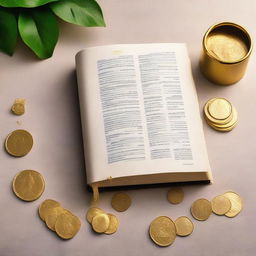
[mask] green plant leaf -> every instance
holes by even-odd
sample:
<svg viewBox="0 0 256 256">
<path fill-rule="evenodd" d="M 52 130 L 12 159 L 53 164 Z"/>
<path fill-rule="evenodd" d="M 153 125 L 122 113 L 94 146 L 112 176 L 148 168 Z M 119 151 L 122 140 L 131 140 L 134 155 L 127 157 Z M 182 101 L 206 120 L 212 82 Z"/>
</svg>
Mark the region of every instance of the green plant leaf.
<svg viewBox="0 0 256 256">
<path fill-rule="evenodd" d="M 22 39 L 27 46 L 31 48 L 38 57 L 42 59 L 48 58 L 52 56 L 55 46 L 58 40 L 59 31 L 58 24 L 56 18 L 49 8 L 42 7 L 44 8 L 26 9 L 22 9 L 19 16 L 18 23 L 18 28 Z"/>
<path fill-rule="evenodd" d="M 70 23 L 78 25 L 91 27 L 96 26 L 105 26 L 105 24 L 101 8 L 95 0 L 62 0 L 60 1 L 55 3 L 51 3 L 50 6 L 53 12 L 59 17 L 65 21 L 69 22 Z"/>
<path fill-rule="evenodd" d="M 17 37 L 17 21 L 15 13 L 10 10 L 3 8 L 0 7 L 0 48 L 1 50 L 9 55 L 12 55 L 14 51 L 16 45 Z"/>
<path fill-rule="evenodd" d="M 0 0 L 0 6 L 7 7 L 20 7 L 31 8 L 36 7 L 47 4 L 48 3 L 57 1 L 59 0 Z"/>
</svg>

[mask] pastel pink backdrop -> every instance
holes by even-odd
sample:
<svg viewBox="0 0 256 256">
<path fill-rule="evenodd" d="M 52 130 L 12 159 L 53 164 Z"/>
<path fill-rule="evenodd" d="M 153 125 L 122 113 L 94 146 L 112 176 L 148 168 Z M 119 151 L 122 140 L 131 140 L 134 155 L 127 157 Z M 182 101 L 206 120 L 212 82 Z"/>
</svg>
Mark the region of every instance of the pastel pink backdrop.
<svg viewBox="0 0 256 256">
<path fill-rule="evenodd" d="M 208 27 L 217 22 L 232 21 L 247 27 L 254 39 L 256 35 L 255 24 L 256 2 L 252 0 L 239 1 L 235 0 L 196 1 L 182 0 L 177 1 L 165 0 L 144 0 L 138 1 L 100 0 L 107 24 L 107 28 L 84 28 L 61 22 L 61 35 L 53 57 L 39 62 L 23 44 L 19 43 L 13 58 L 0 53 L 0 121 L 1 125 L 0 138 L 3 144 L 6 135 L 14 129 L 23 128 L 29 130 L 34 135 L 35 143 L 31 153 L 22 158 L 14 158 L 6 154 L 3 146 L 0 152 L 0 215 L 0 256 L 38 256 L 53 255 L 57 256 L 138 255 L 213 256 L 248 256 L 255 255 L 256 201 L 254 190 L 256 183 L 255 154 L 256 150 L 256 119 L 255 114 L 256 102 L 255 53 L 252 54 L 246 76 L 234 86 L 223 87 L 212 84 L 205 79 L 198 70 L 198 64 L 202 38 Z M 183 42 L 187 43 L 192 63 L 194 78 L 197 88 L 201 111 L 205 102 L 212 97 L 226 97 L 236 106 L 239 116 L 239 125 L 231 133 L 219 133 L 213 130 L 203 121 L 209 156 L 215 181 L 213 185 L 198 185 L 184 186 L 185 200 L 179 205 L 170 205 L 166 199 L 167 188 L 154 188 L 127 191 L 132 199 L 132 205 L 129 210 L 123 213 L 116 213 L 111 207 L 110 202 L 113 192 L 102 193 L 100 206 L 109 212 L 115 213 L 120 221 L 120 227 L 117 233 L 111 236 L 94 234 L 85 219 L 85 213 L 89 206 L 90 194 L 86 189 L 85 175 L 74 59 L 75 54 L 84 47 L 108 44 L 127 43 L 153 43 L 169 42 Z M 160 248 L 152 243 L 148 235 L 148 227 L 152 219 L 160 215 L 166 215 L 175 219 L 182 215 L 191 216 L 189 210 L 191 203 L 196 199 L 203 197 L 210 199 L 229 190 L 234 190 L 242 196 L 244 201 L 244 210 L 234 219 L 213 215 L 205 222 L 194 221 L 195 229 L 191 236 L 184 238 L 177 237 L 173 245 L 167 248 Z M 39 205 L 46 198 L 56 199 L 64 206 L 80 217 L 82 223 L 81 230 L 73 240 L 62 241 L 52 232 L 47 229 L 36 213 Z M 16 198 L 11 191 L 11 180 L 18 171 L 31 168 L 40 171 L 45 177 L 46 187 L 44 194 L 37 201 L 26 203 Z M 10 114 L 10 107 L 17 96 L 27 98 L 27 111 L 24 116 L 18 117 Z"/>
</svg>

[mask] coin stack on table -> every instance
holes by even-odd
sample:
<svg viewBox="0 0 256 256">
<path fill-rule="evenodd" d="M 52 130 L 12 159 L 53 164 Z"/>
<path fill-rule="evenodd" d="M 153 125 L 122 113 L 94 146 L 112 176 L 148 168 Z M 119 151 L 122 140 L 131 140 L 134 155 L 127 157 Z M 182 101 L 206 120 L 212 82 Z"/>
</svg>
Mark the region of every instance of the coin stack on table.
<svg viewBox="0 0 256 256">
<path fill-rule="evenodd" d="M 221 132 L 227 132 L 232 130 L 237 124 L 238 116 L 237 111 L 233 104 L 232 104 L 227 100 L 223 98 L 212 98 L 214 99 L 210 99 L 205 105 L 204 108 L 204 112 L 205 118 L 209 126 L 210 126 L 214 129 Z"/>
</svg>

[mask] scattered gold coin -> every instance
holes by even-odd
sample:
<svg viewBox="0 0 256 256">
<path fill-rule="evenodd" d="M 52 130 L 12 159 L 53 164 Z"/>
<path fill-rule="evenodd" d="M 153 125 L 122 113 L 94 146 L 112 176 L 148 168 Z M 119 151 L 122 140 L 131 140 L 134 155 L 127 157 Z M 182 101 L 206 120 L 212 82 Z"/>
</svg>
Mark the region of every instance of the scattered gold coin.
<svg viewBox="0 0 256 256">
<path fill-rule="evenodd" d="M 63 208 L 59 206 L 60 207 L 54 207 L 49 209 L 45 218 L 45 222 L 47 226 L 50 230 L 55 231 L 55 226 L 57 219 L 60 215 L 61 214 L 65 211 L 64 210 Z"/>
<path fill-rule="evenodd" d="M 212 212 L 212 210 L 211 203 L 206 199 L 198 199 L 192 204 L 191 209 L 191 213 L 194 218 L 201 221 L 204 221 L 208 219 Z"/>
<path fill-rule="evenodd" d="M 165 216 L 159 216 L 151 222 L 149 230 L 149 233 L 151 238 L 157 245 L 162 246 L 168 246 L 172 244 L 175 240 L 176 236 L 176 228 L 174 223 L 169 217 Z"/>
<path fill-rule="evenodd" d="M 13 105 L 12 106 L 11 110 L 13 114 L 18 115 L 23 115 L 25 112 L 25 104 L 26 100 L 25 99 L 17 98 L 19 99 L 15 99 L 15 101 Z"/>
<path fill-rule="evenodd" d="M 58 207 L 61 206 L 60 203 L 54 200 L 50 199 L 47 199 L 45 200 L 40 204 L 39 209 L 39 215 L 42 220 L 45 221 L 46 216 L 48 215 L 52 208 Z"/>
<path fill-rule="evenodd" d="M 95 232 L 100 233 L 105 233 L 103 232 L 107 231 L 108 227 L 109 227 L 110 221 L 108 214 L 104 213 L 100 213 L 102 214 L 97 214 L 92 220 L 92 227 Z"/>
<path fill-rule="evenodd" d="M 225 212 L 225 216 L 230 217 L 234 217 L 239 214 L 242 209 L 243 203 L 241 198 L 237 193 L 233 192 L 230 191 L 223 194 L 223 195 L 229 199 L 231 203 L 231 207 L 229 211 L 226 214 Z"/>
<path fill-rule="evenodd" d="M 63 239 L 70 239 L 74 237 L 78 232 L 80 230 L 81 224 L 81 223 L 78 217 L 74 215 L 70 212 L 66 210 L 65 212 L 59 215 L 56 221 L 55 226 L 55 230 L 58 236 L 62 238 Z"/>
<path fill-rule="evenodd" d="M 193 223 L 189 218 L 185 216 L 181 216 L 175 220 L 176 234 L 180 236 L 186 236 L 190 235 L 193 231 L 194 227 Z"/>
<path fill-rule="evenodd" d="M 64 239 L 69 239 L 75 236 L 79 230 L 81 225 L 79 218 L 69 211 L 61 206 L 59 202 L 56 201 L 51 199 L 47 199 L 42 202 L 39 207 L 39 215 L 42 220 L 45 221 L 46 226 L 51 230 L 56 232 L 58 236 L 59 236 Z"/>
<path fill-rule="evenodd" d="M 168 201 L 173 204 L 178 204 L 182 202 L 184 198 L 184 193 L 182 189 L 180 188 L 170 188 L 168 192 L 167 197 Z"/>
<path fill-rule="evenodd" d="M 131 200 L 129 196 L 130 195 L 128 195 L 124 193 L 116 193 L 112 198 L 111 204 L 113 208 L 117 211 L 121 212 L 125 211 L 129 208 L 131 204 Z"/>
<path fill-rule="evenodd" d="M 93 222 L 92 221 L 92 219 L 98 214 L 103 213 L 105 212 L 101 209 L 96 207 L 92 207 L 87 211 L 86 218 L 89 223 Z"/>
<path fill-rule="evenodd" d="M 22 171 L 17 174 L 16 175 L 13 180 L 12 187 L 14 192 L 17 197 L 25 201 L 32 201 L 38 199 L 42 194 L 43 193 L 45 188 L 45 184 L 43 176 L 38 172 L 33 170 L 26 170 Z"/>
<path fill-rule="evenodd" d="M 219 195 L 215 197 L 211 200 L 212 210 L 215 214 L 219 215 L 223 215 L 227 213 L 231 208 L 231 203 L 229 199 L 223 195 Z"/>
<path fill-rule="evenodd" d="M 112 234 L 116 232 L 119 226 L 119 222 L 116 216 L 112 214 L 108 213 L 109 221 L 110 221 L 109 225 L 107 229 L 104 233 L 107 234 Z"/>
<path fill-rule="evenodd" d="M 24 156 L 29 153 L 32 148 L 33 144 L 33 138 L 31 134 L 28 131 L 19 129 L 12 132 L 8 135 L 5 141 L 5 148 L 8 153 L 13 156 L 20 157 Z"/>
</svg>

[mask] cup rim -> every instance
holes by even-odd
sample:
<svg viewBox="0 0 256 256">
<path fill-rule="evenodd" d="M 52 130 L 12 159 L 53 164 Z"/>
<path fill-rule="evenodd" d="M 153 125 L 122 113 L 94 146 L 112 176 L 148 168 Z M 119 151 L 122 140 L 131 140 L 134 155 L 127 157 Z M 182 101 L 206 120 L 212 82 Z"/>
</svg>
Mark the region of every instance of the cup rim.
<svg viewBox="0 0 256 256">
<path fill-rule="evenodd" d="M 211 26 L 206 32 L 203 39 L 203 47 L 205 52 L 209 57 L 214 59 L 219 62 L 223 64 L 234 64 L 239 63 L 243 61 L 249 57 L 252 51 L 253 47 L 253 45 L 251 37 L 248 31 L 242 26 L 238 24 L 231 22 L 220 22 L 222 23 L 217 23 Z M 247 54 L 240 59 L 239 59 L 236 61 L 224 61 L 217 58 L 214 55 L 210 54 L 210 53 L 206 46 L 207 44 L 207 42 L 206 41 L 209 35 L 214 29 L 218 27 L 222 27 L 223 26 L 229 26 L 237 28 L 243 32 L 247 37 L 249 41 L 249 48 Z"/>
</svg>

